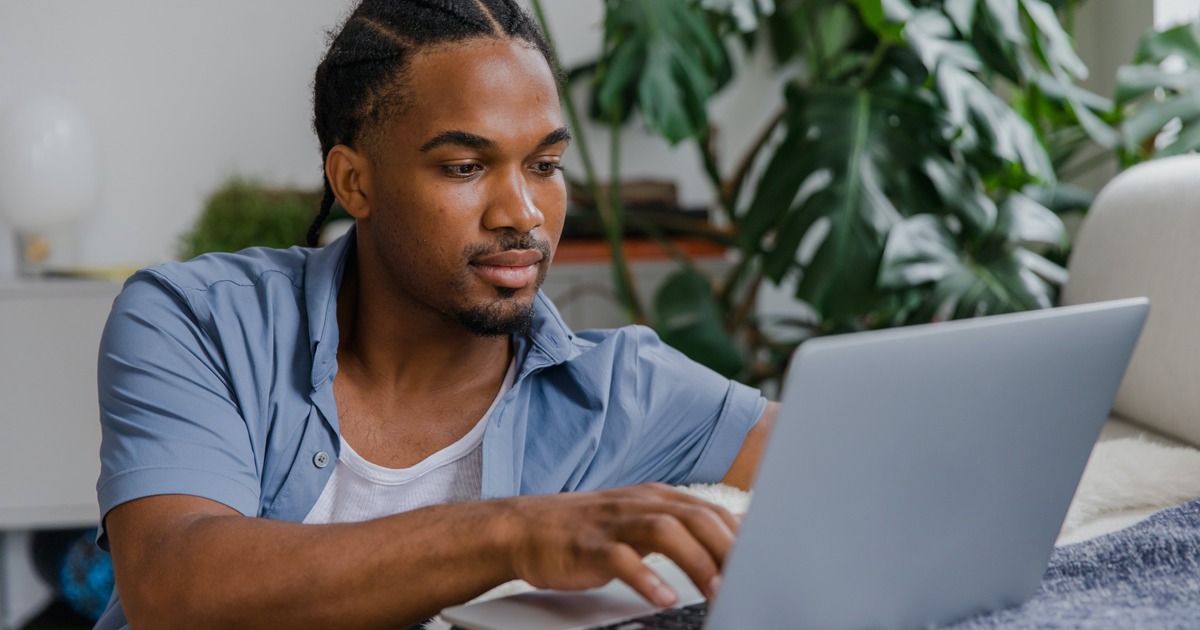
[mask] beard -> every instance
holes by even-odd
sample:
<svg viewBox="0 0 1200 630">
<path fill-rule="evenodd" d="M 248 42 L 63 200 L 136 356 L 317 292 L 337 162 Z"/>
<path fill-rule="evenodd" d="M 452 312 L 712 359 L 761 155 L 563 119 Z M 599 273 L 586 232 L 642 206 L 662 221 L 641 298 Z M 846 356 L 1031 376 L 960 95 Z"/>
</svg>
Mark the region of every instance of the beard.
<svg viewBox="0 0 1200 630">
<path fill-rule="evenodd" d="M 517 294 L 519 289 L 496 287 L 496 298 L 485 304 L 466 307 L 455 310 L 453 315 L 459 323 L 475 335 L 486 337 L 500 337 L 527 332 L 532 325 L 535 296 L 524 302 Z M 534 286 L 535 295 L 544 282 L 552 256 L 552 249 L 547 242 L 527 234 L 506 239 L 491 247 L 474 247 L 463 253 L 467 261 L 478 256 L 514 249 L 532 249 L 540 251 L 543 255 Z"/>
<path fill-rule="evenodd" d="M 485 337 L 500 337 L 527 332 L 532 325 L 533 315 L 533 302 L 525 304 L 503 300 L 499 300 L 489 304 L 461 310 L 455 313 L 457 321 L 475 335 Z"/>
</svg>

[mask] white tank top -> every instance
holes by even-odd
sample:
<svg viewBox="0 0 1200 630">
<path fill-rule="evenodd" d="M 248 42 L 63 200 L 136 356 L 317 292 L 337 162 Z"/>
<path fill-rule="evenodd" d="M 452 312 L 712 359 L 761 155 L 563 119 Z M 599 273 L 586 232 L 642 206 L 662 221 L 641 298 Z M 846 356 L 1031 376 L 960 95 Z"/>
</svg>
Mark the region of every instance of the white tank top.
<svg viewBox="0 0 1200 630">
<path fill-rule="evenodd" d="M 374 519 L 428 506 L 479 499 L 481 495 L 482 459 L 482 443 L 488 419 L 499 401 L 511 389 L 515 375 L 515 358 L 510 364 L 499 392 L 489 408 L 473 428 L 459 440 L 411 467 L 402 469 L 386 468 L 367 461 L 354 451 L 344 439 L 340 439 L 340 454 L 333 473 L 316 502 L 304 520 L 306 524 L 357 522 Z"/>
</svg>

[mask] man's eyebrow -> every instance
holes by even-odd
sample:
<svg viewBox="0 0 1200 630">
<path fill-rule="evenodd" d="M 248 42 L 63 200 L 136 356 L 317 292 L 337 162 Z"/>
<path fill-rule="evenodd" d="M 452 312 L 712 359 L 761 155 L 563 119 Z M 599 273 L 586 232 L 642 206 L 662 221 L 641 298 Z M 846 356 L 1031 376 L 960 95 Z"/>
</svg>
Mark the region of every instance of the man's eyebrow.
<svg viewBox="0 0 1200 630">
<path fill-rule="evenodd" d="M 572 138 L 570 131 L 565 127 L 561 127 L 548 134 L 539 142 L 538 147 L 540 149 L 564 142 L 569 143 Z"/>
<path fill-rule="evenodd" d="M 497 146 L 495 141 L 476 134 L 460 130 L 448 130 L 440 132 L 420 147 L 421 153 L 426 153 L 444 145 L 456 145 L 478 150 L 494 150 Z M 572 138 L 570 131 L 565 127 L 561 127 L 543 137 L 536 147 L 540 149 L 564 142 L 570 142 Z"/>
<path fill-rule="evenodd" d="M 479 150 L 488 150 L 496 148 L 496 143 L 492 140 L 469 132 L 458 130 L 449 130 L 440 132 L 420 147 L 421 153 L 426 153 L 444 145 L 456 145 Z"/>
</svg>

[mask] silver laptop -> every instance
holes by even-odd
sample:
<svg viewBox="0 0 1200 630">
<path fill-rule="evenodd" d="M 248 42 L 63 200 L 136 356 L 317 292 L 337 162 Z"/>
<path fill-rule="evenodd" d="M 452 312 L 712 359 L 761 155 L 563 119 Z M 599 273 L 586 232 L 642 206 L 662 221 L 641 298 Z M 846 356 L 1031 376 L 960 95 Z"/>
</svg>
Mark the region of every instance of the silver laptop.
<svg viewBox="0 0 1200 630">
<path fill-rule="evenodd" d="M 1133 299 L 814 339 L 802 345 L 789 367 L 777 423 L 758 472 L 754 497 L 724 571 L 722 592 L 707 610 L 704 628 L 917 628 L 942 624 L 1021 603 L 1036 592 L 1080 476 L 1109 411 L 1147 314 L 1148 300 Z M 443 610 L 444 619 L 469 630 L 655 627 L 631 620 L 656 610 L 623 584 L 616 581 L 601 589 L 572 593 L 541 591 Z M 676 566 L 657 567 L 680 592 L 681 606 L 703 601 Z"/>
</svg>

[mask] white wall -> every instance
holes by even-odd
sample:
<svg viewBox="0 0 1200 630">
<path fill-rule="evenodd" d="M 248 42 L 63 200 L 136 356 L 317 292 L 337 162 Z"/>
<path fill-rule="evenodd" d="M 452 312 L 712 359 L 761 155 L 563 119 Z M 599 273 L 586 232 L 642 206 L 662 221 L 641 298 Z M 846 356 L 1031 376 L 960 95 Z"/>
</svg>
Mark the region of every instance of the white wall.
<svg viewBox="0 0 1200 630">
<path fill-rule="evenodd" d="M 1193 21 L 1200 18 L 1200 0 L 1153 0 L 1154 22 L 1156 28 L 1163 29 L 1182 23 Z"/>
<path fill-rule="evenodd" d="M 62 262 L 94 266 L 144 265 L 171 258 L 177 237 L 190 226 L 207 194 L 232 174 L 245 174 L 283 185 L 320 186 L 320 164 L 317 144 L 310 126 L 310 87 L 313 70 L 325 47 L 325 30 L 335 25 L 352 0 L 208 0 L 204 2 L 162 2 L 158 0 L 56 0 L 52 2 L 0 1 L 0 111 L 28 95 L 51 95 L 70 101 L 90 121 L 100 156 L 101 184 L 96 210 L 74 230 L 78 255 Z M 625 176 L 679 178 L 685 204 L 703 204 L 712 197 L 691 147 L 673 149 L 634 130 L 623 142 Z M 546 0 L 550 20 L 567 66 L 588 60 L 600 47 L 601 0 Z M 732 144 L 723 160 L 733 162 L 738 148 L 730 139 L 749 136 L 779 97 L 764 68 L 760 76 L 721 99 L 714 107 L 723 121 L 722 144 Z M 10 230 L 0 218 L 0 275 L 12 274 L 14 255 Z M 607 173 L 606 138 L 593 128 L 591 138 L 599 162 Z M 569 156 L 568 160 L 582 176 L 581 164 Z"/>
<path fill-rule="evenodd" d="M 345 3 L 313 0 L 260 2 L 229 0 L 179 3 L 148 0 L 61 0 L 47 3 L 6 1 L 0 5 L 0 110 L 25 95 L 48 94 L 70 101 L 90 120 L 98 147 L 101 173 L 100 199 L 92 217 L 79 226 L 79 263 L 94 265 L 141 264 L 169 258 L 178 235 L 189 225 L 205 195 L 223 178 L 239 172 L 286 184 L 314 185 L 320 182 L 316 143 L 309 129 L 309 83 L 324 42 L 323 28 L 335 22 Z"/>
</svg>

